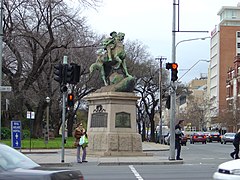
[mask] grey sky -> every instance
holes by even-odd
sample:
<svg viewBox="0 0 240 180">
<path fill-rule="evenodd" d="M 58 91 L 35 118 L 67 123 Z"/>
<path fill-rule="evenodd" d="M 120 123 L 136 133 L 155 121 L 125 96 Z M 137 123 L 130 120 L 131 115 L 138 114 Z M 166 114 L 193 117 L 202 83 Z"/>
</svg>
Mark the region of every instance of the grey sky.
<svg viewBox="0 0 240 180">
<path fill-rule="evenodd" d="M 89 10 L 83 14 L 88 18 L 88 23 L 92 28 L 93 30 L 101 34 L 108 34 L 112 31 L 123 32 L 126 34 L 126 39 L 133 40 L 140 40 L 144 45 L 148 46 L 148 50 L 154 58 L 161 56 L 167 57 L 167 61 L 171 63 L 172 41 L 172 22 L 173 0 L 103 0 L 103 5 L 96 10 Z M 180 30 L 193 31 L 209 31 L 209 33 L 176 33 L 176 43 L 182 40 L 210 36 L 210 33 L 219 22 L 219 16 L 217 16 L 218 11 L 220 10 L 222 6 L 237 6 L 237 4 L 240 0 L 180 0 Z M 210 39 L 202 41 L 200 40 L 184 42 L 179 44 L 176 51 L 177 55 L 176 61 L 179 65 L 179 69 L 187 69 L 189 68 L 200 59 L 209 59 Z M 208 63 L 206 62 L 199 62 L 196 66 L 183 77 L 182 81 L 186 83 L 195 78 L 200 76 L 200 73 L 207 73 Z M 181 70 L 183 71 L 179 71 L 179 78 L 187 71 Z"/>
</svg>

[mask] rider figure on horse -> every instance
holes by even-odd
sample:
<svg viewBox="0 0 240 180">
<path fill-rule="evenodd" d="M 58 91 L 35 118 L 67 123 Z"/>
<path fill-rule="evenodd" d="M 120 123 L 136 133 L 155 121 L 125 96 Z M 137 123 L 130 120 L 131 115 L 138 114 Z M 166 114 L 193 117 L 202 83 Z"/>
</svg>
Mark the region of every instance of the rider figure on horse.
<svg viewBox="0 0 240 180">
<path fill-rule="evenodd" d="M 103 40 L 102 45 L 104 46 L 104 50 L 108 51 L 107 52 L 108 57 L 108 61 L 112 61 L 112 49 L 114 49 L 116 45 L 115 41 L 117 36 L 117 33 L 114 31 L 110 33 L 110 36 L 112 37 L 109 37 Z"/>
</svg>

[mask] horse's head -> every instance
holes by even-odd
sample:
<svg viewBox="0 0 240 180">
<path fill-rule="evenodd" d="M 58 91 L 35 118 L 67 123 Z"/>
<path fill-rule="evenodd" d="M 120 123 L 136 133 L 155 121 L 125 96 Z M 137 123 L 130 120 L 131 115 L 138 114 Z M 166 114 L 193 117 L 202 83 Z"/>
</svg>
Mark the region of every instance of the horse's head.
<svg viewBox="0 0 240 180">
<path fill-rule="evenodd" d="M 119 41 L 123 41 L 125 36 L 125 33 L 119 32 L 117 36 L 119 40 Z"/>
</svg>

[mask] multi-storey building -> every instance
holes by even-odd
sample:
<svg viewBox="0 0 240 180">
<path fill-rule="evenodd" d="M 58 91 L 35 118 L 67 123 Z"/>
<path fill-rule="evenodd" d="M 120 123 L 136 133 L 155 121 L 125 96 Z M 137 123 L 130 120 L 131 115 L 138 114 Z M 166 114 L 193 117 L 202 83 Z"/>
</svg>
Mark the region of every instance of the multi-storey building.
<svg viewBox="0 0 240 180">
<path fill-rule="evenodd" d="M 210 111 L 210 120 L 219 115 L 223 110 L 227 108 L 226 93 L 226 82 L 228 74 L 228 68 L 233 67 L 234 61 L 234 57 L 240 54 L 240 2 L 236 7 L 230 6 L 223 6 L 218 13 L 220 17 L 220 22 L 214 29 L 211 33 L 210 58 L 211 59 L 209 67 L 208 84 L 208 95 L 211 106 Z"/>
<path fill-rule="evenodd" d="M 240 102 L 240 56 L 236 56 L 234 59 L 234 66 L 229 68 L 228 70 L 228 74 L 227 78 L 226 85 L 227 94 L 226 99 L 228 106 L 228 112 L 230 112 L 233 117 L 233 121 L 237 121 L 228 126 L 232 131 L 237 131 L 240 125 L 239 122 Z"/>
</svg>

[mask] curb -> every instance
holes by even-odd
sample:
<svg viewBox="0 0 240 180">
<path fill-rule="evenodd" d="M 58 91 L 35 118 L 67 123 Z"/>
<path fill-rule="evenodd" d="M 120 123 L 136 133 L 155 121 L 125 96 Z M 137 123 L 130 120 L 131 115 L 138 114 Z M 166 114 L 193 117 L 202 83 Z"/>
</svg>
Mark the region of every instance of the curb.
<svg viewBox="0 0 240 180">
<path fill-rule="evenodd" d="M 98 163 L 98 166 L 111 166 L 126 165 L 165 165 L 178 164 L 182 164 L 185 162 L 181 161 L 162 161 L 160 162 L 102 162 Z"/>
<path fill-rule="evenodd" d="M 143 152 L 154 151 L 169 151 L 169 147 L 168 149 L 147 149 L 143 150 Z"/>
<path fill-rule="evenodd" d="M 178 164 L 182 164 L 185 162 L 181 160 L 173 161 L 168 160 L 170 161 L 165 160 L 167 161 L 151 162 L 100 162 L 96 164 L 99 166 L 113 166 L 130 165 L 165 165 Z M 58 167 L 71 167 L 77 164 L 78 163 L 40 163 L 39 165 L 47 167 L 53 166 Z"/>
<path fill-rule="evenodd" d="M 55 151 L 44 151 L 38 152 L 35 151 L 31 152 L 20 152 L 23 154 L 56 154 L 59 152 Z"/>
<path fill-rule="evenodd" d="M 52 166 L 57 167 L 71 167 L 74 165 L 71 163 L 39 163 L 40 166 L 49 167 L 54 167 Z"/>
</svg>

